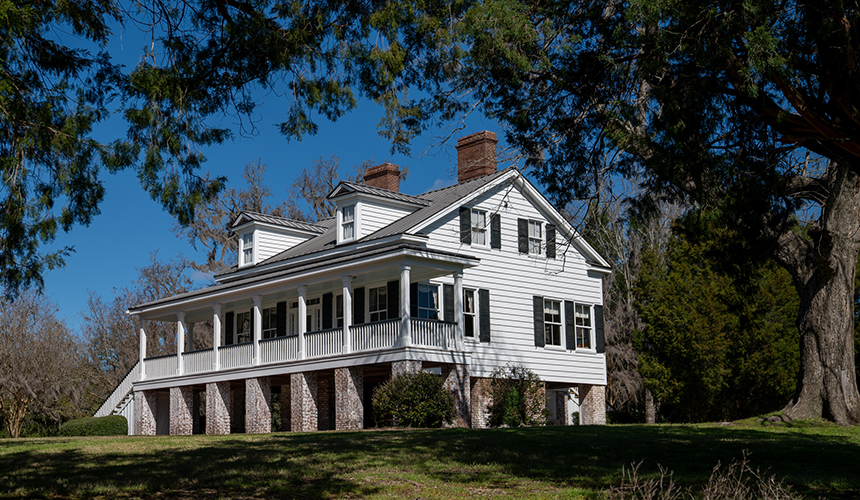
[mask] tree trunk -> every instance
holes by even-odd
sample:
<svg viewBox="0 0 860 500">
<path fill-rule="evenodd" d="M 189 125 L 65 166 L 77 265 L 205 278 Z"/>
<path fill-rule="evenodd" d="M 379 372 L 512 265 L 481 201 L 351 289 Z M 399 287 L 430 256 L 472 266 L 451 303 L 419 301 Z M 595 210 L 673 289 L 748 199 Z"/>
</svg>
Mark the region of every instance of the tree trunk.
<svg viewBox="0 0 860 500">
<path fill-rule="evenodd" d="M 652 392 L 646 388 L 645 391 L 645 424 L 656 424 L 656 407 Z"/>
<path fill-rule="evenodd" d="M 780 240 L 779 259 L 792 275 L 800 300 L 797 324 L 800 338 L 800 370 L 795 394 L 784 410 L 785 415 L 793 419 L 822 417 L 843 425 L 860 424 L 860 402 L 854 368 L 853 323 L 853 303 L 855 270 L 860 244 L 860 177 L 849 169 L 830 163 L 834 170 L 827 199 L 823 206 L 818 228 L 810 232 L 811 242 L 793 233 L 784 235 Z"/>
</svg>

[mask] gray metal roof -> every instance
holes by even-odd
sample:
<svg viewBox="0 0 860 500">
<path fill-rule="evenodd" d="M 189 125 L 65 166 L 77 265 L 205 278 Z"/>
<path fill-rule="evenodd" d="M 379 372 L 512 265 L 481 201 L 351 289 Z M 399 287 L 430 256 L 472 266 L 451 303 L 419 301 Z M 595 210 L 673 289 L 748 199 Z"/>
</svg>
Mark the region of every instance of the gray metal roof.
<svg viewBox="0 0 860 500">
<path fill-rule="evenodd" d="M 426 206 L 430 203 L 420 197 L 414 196 L 357 183 L 346 181 L 341 181 L 332 191 L 328 197 L 331 199 L 341 196 L 346 193 L 341 193 L 338 191 L 353 192 L 357 192 L 399 201 L 422 206 Z"/>
<path fill-rule="evenodd" d="M 354 242 L 341 245 L 343 247 L 408 232 L 411 228 L 445 210 L 457 206 L 460 201 L 475 191 L 493 182 L 516 168 L 510 167 L 492 174 L 422 194 L 420 198 L 427 204 L 414 212 L 399 219 L 373 233 Z M 337 246 L 337 235 L 334 218 L 316 223 L 327 228 L 325 232 L 271 257 L 251 268 L 242 268 L 243 273 L 248 272 L 250 276 L 268 272 L 268 270 L 254 271 L 260 267 L 332 249 Z M 231 267 L 231 270 L 215 276 L 221 280 L 229 280 L 232 273 L 239 271 L 238 267 Z M 350 183 L 351 185 L 366 187 L 362 185 Z M 379 190 L 384 192 L 391 193 L 385 190 Z"/>
<path fill-rule="evenodd" d="M 140 311 L 150 307 L 177 302 L 196 297 L 201 297 L 206 295 L 272 279 L 287 277 L 291 275 L 331 266 L 350 261 L 359 261 L 365 258 L 403 250 L 416 250 L 435 255 L 462 258 L 478 261 L 476 257 L 435 249 L 428 249 L 422 245 L 400 241 L 393 241 L 388 244 L 381 244 L 366 249 L 348 252 L 332 257 L 322 255 L 318 258 L 304 262 L 299 265 L 286 268 L 282 267 L 267 273 L 262 273 L 242 279 L 189 292 L 153 301 L 128 308 L 130 312 Z"/>
<path fill-rule="evenodd" d="M 261 222 L 283 227 L 295 229 L 308 232 L 319 233 L 323 233 L 326 229 L 326 227 L 316 224 L 260 213 L 255 212 L 243 211 L 237 218 L 231 227 L 237 227 L 246 220 L 248 221 Z"/>
</svg>

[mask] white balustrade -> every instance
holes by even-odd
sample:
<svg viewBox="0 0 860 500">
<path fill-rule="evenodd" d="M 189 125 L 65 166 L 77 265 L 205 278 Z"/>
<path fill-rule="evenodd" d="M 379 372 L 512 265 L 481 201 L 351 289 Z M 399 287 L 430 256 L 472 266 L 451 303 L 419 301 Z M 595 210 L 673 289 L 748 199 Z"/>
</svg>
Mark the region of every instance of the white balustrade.
<svg viewBox="0 0 860 500">
<path fill-rule="evenodd" d="M 305 338 L 306 353 L 307 357 L 315 357 L 341 353 L 343 349 L 343 328 L 330 329 L 306 333 Z"/>
<path fill-rule="evenodd" d="M 175 376 L 177 375 L 177 355 L 170 355 L 144 359 L 146 378 L 151 379 L 164 377 Z"/>
<path fill-rule="evenodd" d="M 412 340 L 413 344 L 417 345 L 439 347 L 445 349 L 454 348 L 455 342 L 456 323 L 452 323 L 426 319 L 410 318 L 411 324 Z"/>
<path fill-rule="evenodd" d="M 125 398 L 127 394 L 131 391 L 133 383 L 139 381 L 140 369 L 140 364 L 138 361 L 105 401 L 94 415 L 96 417 L 100 417 L 110 415 L 114 410 Z"/>
<path fill-rule="evenodd" d="M 350 328 L 352 351 L 362 351 L 389 348 L 394 346 L 400 330 L 400 318 L 386 321 L 352 326 Z"/>
<path fill-rule="evenodd" d="M 193 351 L 183 353 L 183 360 L 185 373 L 190 374 L 204 372 L 212 370 L 214 352 L 211 348 L 205 350 Z"/>
<path fill-rule="evenodd" d="M 219 354 L 221 361 L 221 368 L 226 369 L 251 366 L 253 361 L 253 343 L 246 343 L 230 345 L 219 348 Z"/>
<path fill-rule="evenodd" d="M 295 335 L 287 337 L 281 337 L 270 339 L 260 341 L 261 357 L 261 363 L 265 364 L 278 362 L 289 361 L 297 359 L 298 345 L 298 336 Z"/>
</svg>

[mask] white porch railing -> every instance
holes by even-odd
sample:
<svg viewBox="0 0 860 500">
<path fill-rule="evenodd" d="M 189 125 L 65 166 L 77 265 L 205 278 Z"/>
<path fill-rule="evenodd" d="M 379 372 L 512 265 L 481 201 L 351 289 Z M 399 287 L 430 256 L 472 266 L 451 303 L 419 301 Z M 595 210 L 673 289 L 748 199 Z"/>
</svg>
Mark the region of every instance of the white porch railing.
<svg viewBox="0 0 860 500">
<path fill-rule="evenodd" d="M 240 344 L 224 346 L 219 348 L 219 352 L 221 363 L 221 367 L 224 369 L 234 368 L 247 366 L 251 366 L 253 362 L 253 343 L 244 343 Z"/>
<path fill-rule="evenodd" d="M 343 328 L 325 330 L 306 333 L 305 338 L 307 357 L 316 357 L 342 353 L 343 349 Z"/>
<path fill-rule="evenodd" d="M 298 358 L 298 336 L 294 335 L 293 336 L 270 339 L 260 341 L 261 357 L 261 363 L 271 363 L 295 360 Z"/>
<path fill-rule="evenodd" d="M 351 326 L 350 330 L 351 338 L 351 344 L 353 351 L 360 351 L 380 349 L 393 347 L 399 335 L 401 320 L 398 318 L 381 322 Z"/>
<path fill-rule="evenodd" d="M 351 352 L 370 351 L 395 347 L 400 336 L 401 318 L 384 321 L 350 326 Z M 456 346 L 456 323 L 410 318 L 410 326 L 413 345 L 452 349 Z M 305 333 L 305 358 L 313 358 L 335 355 L 344 353 L 344 337 L 342 328 L 325 330 Z M 299 359 L 297 335 L 259 341 L 261 363 L 265 364 L 294 361 Z M 219 347 L 220 369 L 226 369 L 253 366 L 253 342 Z M 183 353 L 184 374 L 194 374 L 213 371 L 214 351 L 209 349 Z M 147 379 L 177 376 L 177 355 L 146 358 L 145 365 Z M 139 378 L 139 368 L 135 367 L 123 382 L 129 386 Z M 103 404 L 113 409 L 120 400 L 113 402 L 107 401 Z"/>
<path fill-rule="evenodd" d="M 184 372 L 190 374 L 208 371 L 212 369 L 213 361 L 213 349 L 205 349 L 207 350 L 202 350 L 187 352 L 183 353 Z"/>
<path fill-rule="evenodd" d="M 455 332 L 456 324 L 454 323 L 426 319 L 410 318 L 412 342 L 416 345 L 439 347 L 444 349 L 453 348 L 455 345 Z"/>
<path fill-rule="evenodd" d="M 175 376 L 177 371 L 177 357 L 175 354 L 145 359 L 145 371 L 147 379 L 164 377 Z"/>
<path fill-rule="evenodd" d="M 140 363 L 137 362 L 101 406 L 93 416 L 100 417 L 110 415 L 117 406 L 125 399 L 127 394 L 131 391 L 133 383 L 139 380 L 140 370 Z"/>
</svg>

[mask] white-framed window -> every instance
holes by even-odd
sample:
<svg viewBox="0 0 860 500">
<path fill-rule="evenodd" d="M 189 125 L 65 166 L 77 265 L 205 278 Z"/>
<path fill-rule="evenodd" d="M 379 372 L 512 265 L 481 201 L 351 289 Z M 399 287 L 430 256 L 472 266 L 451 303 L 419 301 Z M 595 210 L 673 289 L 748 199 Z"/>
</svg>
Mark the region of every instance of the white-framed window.
<svg viewBox="0 0 860 500">
<path fill-rule="evenodd" d="M 562 346 L 562 305 L 561 301 L 549 299 L 544 299 L 544 316 L 545 338 L 545 345 L 550 346 Z"/>
<path fill-rule="evenodd" d="M 262 309 L 262 339 L 269 339 L 277 337 L 277 308 L 274 307 Z"/>
<path fill-rule="evenodd" d="M 485 246 L 487 243 L 486 233 L 487 223 L 487 214 L 485 210 L 471 209 L 471 244 Z"/>
<path fill-rule="evenodd" d="M 539 255 L 541 254 L 542 238 L 542 223 L 539 221 L 528 220 L 528 242 L 529 254 Z"/>
<path fill-rule="evenodd" d="M 368 289 L 368 305 L 369 321 L 372 322 L 384 321 L 388 319 L 387 314 L 387 287 L 386 285 Z"/>
<path fill-rule="evenodd" d="M 347 205 L 342 208 L 341 228 L 342 241 L 348 241 L 355 238 L 355 205 Z"/>
<path fill-rule="evenodd" d="M 463 295 L 464 335 L 467 337 L 474 338 L 477 330 L 477 312 L 476 301 L 477 295 L 475 290 L 467 289 L 463 289 Z"/>
<path fill-rule="evenodd" d="M 251 342 L 253 340 L 251 326 L 251 314 L 250 310 L 245 312 L 236 313 L 236 342 L 239 343 Z"/>
<path fill-rule="evenodd" d="M 288 318 L 288 335 L 292 336 L 294 335 L 298 335 L 298 301 L 293 301 L 289 303 Z"/>
<path fill-rule="evenodd" d="M 312 332 L 322 330 L 322 316 L 321 297 L 306 299 L 306 332 Z"/>
<path fill-rule="evenodd" d="M 591 306 L 586 304 L 575 304 L 576 347 L 587 349 L 591 348 L 591 333 L 592 329 L 591 310 Z"/>
<path fill-rule="evenodd" d="M 417 283 L 418 314 L 418 318 L 437 320 L 439 319 L 439 285 L 424 283 Z"/>
<path fill-rule="evenodd" d="M 335 324 L 337 328 L 342 328 L 344 324 L 344 309 L 343 294 L 335 296 Z"/>
<path fill-rule="evenodd" d="M 247 233 L 242 235 L 241 240 L 241 250 L 242 260 L 241 265 L 253 264 L 254 240 L 253 233 Z"/>
</svg>

